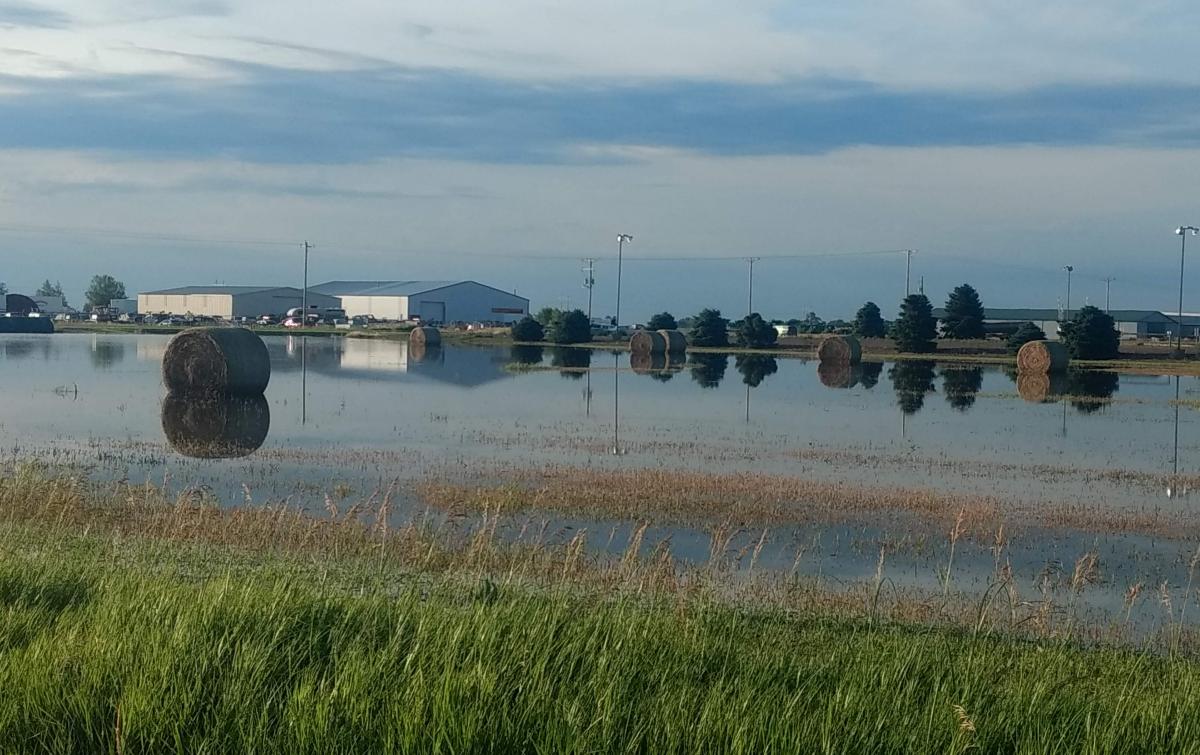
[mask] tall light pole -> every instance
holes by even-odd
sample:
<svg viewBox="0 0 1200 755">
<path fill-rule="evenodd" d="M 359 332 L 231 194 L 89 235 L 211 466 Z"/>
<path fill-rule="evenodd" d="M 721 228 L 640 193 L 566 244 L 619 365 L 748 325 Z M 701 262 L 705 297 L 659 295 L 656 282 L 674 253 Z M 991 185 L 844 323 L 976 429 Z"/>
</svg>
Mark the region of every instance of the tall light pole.
<svg viewBox="0 0 1200 755">
<path fill-rule="evenodd" d="M 911 258 L 915 251 L 910 249 L 905 251 L 906 257 L 906 273 L 905 296 L 907 297 L 910 293 L 911 263 Z"/>
<path fill-rule="evenodd" d="M 307 327 L 308 323 L 308 306 L 307 302 L 308 284 L 308 266 L 309 252 L 312 246 L 309 242 L 303 241 L 304 257 L 304 269 L 303 280 L 302 307 L 303 313 L 301 323 L 301 327 Z"/>
<path fill-rule="evenodd" d="M 1103 279 L 1106 284 L 1106 304 L 1105 308 L 1106 314 L 1110 309 L 1110 304 L 1111 284 L 1116 278 L 1110 276 Z"/>
<path fill-rule="evenodd" d="M 749 257 L 745 258 L 748 263 L 749 270 L 748 275 L 748 303 L 747 316 L 753 313 L 753 309 L 752 305 L 753 299 L 753 271 L 755 262 L 761 259 L 757 257 Z"/>
<path fill-rule="evenodd" d="M 1072 265 L 1066 265 L 1063 268 L 1067 273 L 1066 307 L 1064 319 L 1069 320 L 1070 318 L 1070 301 L 1071 279 L 1071 274 L 1074 269 Z"/>
<path fill-rule="evenodd" d="M 595 283 L 594 274 L 594 268 L 595 258 L 585 258 L 584 261 L 588 266 L 582 269 L 586 276 L 583 284 L 588 290 L 588 305 L 587 314 L 590 328 L 592 317 L 592 310 L 593 288 Z"/>
<path fill-rule="evenodd" d="M 615 320 L 614 326 L 620 328 L 620 308 L 621 278 L 623 247 L 626 242 L 632 242 L 634 236 L 624 233 L 617 234 L 618 246 L 617 294 Z"/>
<path fill-rule="evenodd" d="M 1182 352 L 1183 310 L 1184 261 L 1186 248 L 1186 237 L 1189 232 L 1194 236 L 1200 233 L 1200 229 L 1195 226 L 1179 226 L 1174 232 L 1181 237 L 1181 248 L 1180 271 L 1179 289 L 1177 334 L 1177 351 Z"/>
</svg>

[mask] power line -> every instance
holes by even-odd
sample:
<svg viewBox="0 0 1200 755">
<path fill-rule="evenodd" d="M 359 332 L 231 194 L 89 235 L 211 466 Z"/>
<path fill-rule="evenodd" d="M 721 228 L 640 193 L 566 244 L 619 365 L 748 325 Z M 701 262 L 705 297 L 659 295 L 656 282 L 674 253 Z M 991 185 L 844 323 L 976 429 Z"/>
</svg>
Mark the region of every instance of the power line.
<svg viewBox="0 0 1200 755">
<path fill-rule="evenodd" d="M 23 234 L 27 233 L 109 237 L 157 241 L 230 245 L 294 246 L 295 242 L 257 239 L 235 239 L 169 234 L 138 232 L 113 229 L 80 227 L 74 228 L 6 224 L 0 226 L 0 232 Z"/>
</svg>

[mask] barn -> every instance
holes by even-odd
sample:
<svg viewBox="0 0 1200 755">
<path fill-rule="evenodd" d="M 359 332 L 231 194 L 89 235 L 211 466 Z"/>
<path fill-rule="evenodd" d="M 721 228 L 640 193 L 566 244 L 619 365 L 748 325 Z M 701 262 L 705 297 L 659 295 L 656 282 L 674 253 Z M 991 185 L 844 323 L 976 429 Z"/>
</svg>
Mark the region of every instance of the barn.
<svg viewBox="0 0 1200 755">
<path fill-rule="evenodd" d="M 339 298 L 348 316 L 370 315 L 380 320 L 401 321 L 416 319 L 426 323 L 480 322 L 512 323 L 527 315 L 529 311 L 529 300 L 511 293 L 473 281 L 333 281 L 310 288 L 310 292 Z"/>
<path fill-rule="evenodd" d="M 231 319 L 239 317 L 280 316 L 292 308 L 302 306 L 304 294 L 301 288 L 286 287 L 239 286 L 190 286 L 138 293 L 138 311 L 145 314 L 165 314 L 207 316 Z M 338 300 L 334 297 L 313 292 L 310 288 L 307 298 L 309 307 L 320 310 L 339 307 Z"/>
</svg>

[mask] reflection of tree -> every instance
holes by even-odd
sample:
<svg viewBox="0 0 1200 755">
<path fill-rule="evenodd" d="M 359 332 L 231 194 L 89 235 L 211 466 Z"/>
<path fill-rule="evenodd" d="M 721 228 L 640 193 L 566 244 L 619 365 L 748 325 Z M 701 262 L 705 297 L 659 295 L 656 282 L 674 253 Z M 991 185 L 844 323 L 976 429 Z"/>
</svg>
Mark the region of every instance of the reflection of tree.
<svg viewBox="0 0 1200 755">
<path fill-rule="evenodd" d="M 717 388 L 723 379 L 728 365 L 728 356 L 721 354 L 708 354 L 701 353 L 690 356 L 690 367 L 692 379 L 703 388 Z"/>
<path fill-rule="evenodd" d="M 914 414 L 923 407 L 925 394 L 935 392 L 934 381 L 935 363 L 928 361 L 902 361 L 896 363 L 888 372 L 897 396 L 897 403 L 905 414 Z"/>
<path fill-rule="evenodd" d="M 879 362 L 863 362 L 860 366 L 860 376 L 859 381 L 862 386 L 868 390 L 874 388 L 878 381 L 882 372 L 883 364 Z"/>
<path fill-rule="evenodd" d="M 1084 397 L 1083 400 L 1072 400 L 1071 404 L 1078 411 L 1085 414 L 1094 412 L 1103 407 L 1108 399 L 1119 389 L 1119 378 L 1118 373 L 1080 369 L 1069 371 L 1067 378 L 1067 391 L 1071 396 Z"/>
<path fill-rule="evenodd" d="M 98 368 L 107 369 L 126 358 L 126 345 L 123 341 L 98 340 L 92 344 L 90 355 L 93 365 Z"/>
<path fill-rule="evenodd" d="M 584 348 L 575 348 L 553 347 L 551 353 L 551 366 L 560 369 L 560 375 L 573 379 L 581 379 L 585 371 L 591 367 L 592 350 Z"/>
<path fill-rule="evenodd" d="M 943 379 L 943 392 L 948 403 L 956 410 L 965 411 L 971 407 L 975 401 L 976 395 L 982 386 L 983 372 L 980 367 L 968 367 L 959 369 L 943 369 L 941 374 Z"/>
<path fill-rule="evenodd" d="M 510 350 L 510 359 L 512 363 L 527 365 L 533 365 L 540 364 L 543 360 L 543 347 L 534 345 L 513 345 Z"/>
<path fill-rule="evenodd" d="M 774 357 L 762 355 L 750 355 L 742 354 L 735 357 L 735 367 L 742 375 L 744 384 L 753 388 L 758 386 L 766 377 L 778 371 L 778 364 Z"/>
<path fill-rule="evenodd" d="M 31 355 L 33 351 L 34 341 L 30 339 L 17 338 L 10 340 L 6 340 L 4 344 L 4 351 L 7 359 L 14 360 L 26 358 Z"/>
</svg>

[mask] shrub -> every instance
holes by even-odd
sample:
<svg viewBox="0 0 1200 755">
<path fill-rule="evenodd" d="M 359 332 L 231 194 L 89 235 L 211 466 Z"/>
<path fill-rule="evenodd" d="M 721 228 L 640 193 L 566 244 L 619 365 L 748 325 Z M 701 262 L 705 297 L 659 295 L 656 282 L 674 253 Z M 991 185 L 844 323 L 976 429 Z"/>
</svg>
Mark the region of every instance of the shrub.
<svg viewBox="0 0 1200 755">
<path fill-rule="evenodd" d="M 879 308 L 874 302 L 868 301 L 857 311 L 852 328 L 853 335 L 865 338 L 877 338 L 886 336 L 887 329 Z"/>
<path fill-rule="evenodd" d="M 544 340 L 545 335 L 543 325 L 532 317 L 526 316 L 512 326 L 511 331 L 512 338 L 516 341 L 523 342 L 539 342 Z"/>
<path fill-rule="evenodd" d="M 713 309 L 704 309 L 696 316 L 688 337 L 690 345 L 706 347 L 722 347 L 728 345 L 728 321 L 722 317 L 720 311 Z"/>
<path fill-rule="evenodd" d="M 1120 335 L 1111 316 L 1096 307 L 1089 305 L 1079 309 L 1072 319 L 1062 324 L 1060 328 L 1060 336 L 1071 357 L 1079 359 L 1113 359 L 1118 356 Z"/>
<path fill-rule="evenodd" d="M 1024 344 L 1036 340 L 1044 340 L 1046 337 L 1044 331 L 1032 322 L 1025 322 L 1007 339 L 1007 348 L 1009 352 L 1013 354 L 1017 353 Z"/>
<path fill-rule="evenodd" d="M 591 327 L 586 314 L 578 309 L 561 313 L 546 330 L 546 336 L 549 341 L 560 344 L 566 344 L 583 343 L 591 341 Z"/>
<path fill-rule="evenodd" d="M 773 345 L 776 341 L 778 334 L 773 325 L 764 321 L 758 313 L 752 313 L 736 324 L 735 337 L 738 345 L 749 348 L 761 348 Z"/>
<path fill-rule="evenodd" d="M 664 312 L 653 315 L 647 322 L 646 327 L 649 330 L 674 330 L 678 328 L 677 320 L 668 312 Z"/>
</svg>

